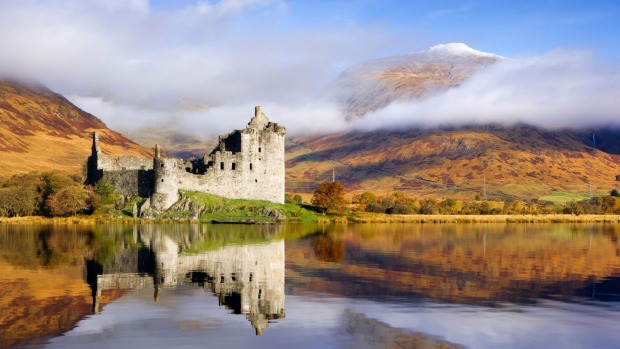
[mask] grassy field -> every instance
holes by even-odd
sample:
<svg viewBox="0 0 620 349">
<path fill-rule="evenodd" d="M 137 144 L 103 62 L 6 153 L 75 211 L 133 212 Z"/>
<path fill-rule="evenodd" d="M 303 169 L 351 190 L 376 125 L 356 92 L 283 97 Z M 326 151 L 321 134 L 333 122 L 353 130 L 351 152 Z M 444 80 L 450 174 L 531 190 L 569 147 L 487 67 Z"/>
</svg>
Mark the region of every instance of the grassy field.
<svg viewBox="0 0 620 349">
<path fill-rule="evenodd" d="M 539 200 L 562 204 L 574 201 L 579 201 L 589 199 L 590 195 L 587 193 L 575 193 L 559 192 L 555 192 L 541 197 L 540 196 Z"/>
</svg>

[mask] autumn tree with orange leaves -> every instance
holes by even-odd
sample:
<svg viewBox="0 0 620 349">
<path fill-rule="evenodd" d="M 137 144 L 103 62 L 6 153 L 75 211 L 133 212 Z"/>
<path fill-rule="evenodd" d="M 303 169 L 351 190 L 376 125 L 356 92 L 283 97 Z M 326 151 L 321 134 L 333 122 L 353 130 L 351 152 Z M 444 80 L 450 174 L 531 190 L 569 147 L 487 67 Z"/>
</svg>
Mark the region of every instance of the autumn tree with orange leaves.
<svg viewBox="0 0 620 349">
<path fill-rule="evenodd" d="M 342 211 L 346 203 L 345 194 L 346 192 L 344 187 L 341 182 L 337 181 L 333 182 L 323 182 L 319 183 L 313 194 L 312 200 L 312 204 L 320 208 L 325 212 L 331 210 L 338 211 Z"/>
</svg>

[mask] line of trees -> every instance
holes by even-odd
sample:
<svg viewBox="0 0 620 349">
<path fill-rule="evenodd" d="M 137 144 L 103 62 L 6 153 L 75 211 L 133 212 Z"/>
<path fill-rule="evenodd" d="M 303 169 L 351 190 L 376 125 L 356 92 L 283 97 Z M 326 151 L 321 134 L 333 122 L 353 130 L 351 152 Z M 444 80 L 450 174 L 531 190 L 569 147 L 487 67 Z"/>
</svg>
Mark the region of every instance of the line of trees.
<svg viewBox="0 0 620 349">
<path fill-rule="evenodd" d="M 15 217 L 36 215 L 47 216 L 67 216 L 82 213 L 91 213 L 112 199 L 113 188 L 102 180 L 94 187 L 82 185 L 82 177 L 75 175 L 70 175 L 52 172 L 32 172 L 25 174 L 18 174 L 0 182 L 0 217 Z"/>
<path fill-rule="evenodd" d="M 432 199 L 417 199 L 398 192 L 382 197 L 377 196 L 370 192 L 365 192 L 353 198 L 353 203 L 363 207 L 368 212 L 395 214 L 453 214 L 466 215 L 521 214 L 620 214 L 620 195 L 617 190 L 612 190 L 609 196 L 600 197 L 563 204 L 537 200 L 521 200 L 511 199 L 503 201 L 464 201 L 449 199 L 440 200 Z"/>
<path fill-rule="evenodd" d="M 395 192 L 386 196 L 378 196 L 371 192 L 364 192 L 353 197 L 352 201 L 353 207 L 347 207 L 345 187 L 339 182 L 320 182 L 313 194 L 311 203 L 323 212 L 342 213 L 345 209 L 362 210 L 368 212 L 394 214 L 444 214 L 467 215 L 492 215 L 505 214 L 509 215 L 534 214 L 620 214 L 620 192 L 615 189 L 611 190 L 608 196 L 596 197 L 590 199 L 562 204 L 546 201 L 509 199 L 504 201 L 478 200 L 470 201 L 456 200 L 448 198 L 443 200 L 428 198 L 420 199 L 409 196 L 401 192 Z M 287 194 L 287 202 L 301 203 L 301 196 Z"/>
</svg>

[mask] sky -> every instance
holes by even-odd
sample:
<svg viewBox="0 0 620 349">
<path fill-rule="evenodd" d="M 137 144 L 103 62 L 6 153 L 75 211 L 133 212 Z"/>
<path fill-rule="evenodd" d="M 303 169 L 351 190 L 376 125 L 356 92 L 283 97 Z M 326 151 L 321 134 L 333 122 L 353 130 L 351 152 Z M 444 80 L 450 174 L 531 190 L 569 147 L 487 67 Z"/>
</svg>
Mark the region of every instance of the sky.
<svg viewBox="0 0 620 349">
<path fill-rule="evenodd" d="M 338 0 L 214 0 L 208 1 L 178 0 L 56 0 L 0 0 L 0 69 L 1 73 L 35 78 L 119 131 L 134 131 L 148 126 L 210 136 L 243 127 L 253 114 L 254 105 L 260 105 L 271 120 L 286 126 L 290 134 L 405 125 L 437 126 L 443 123 L 502 122 L 529 122 L 549 127 L 601 125 L 613 123 L 620 106 L 615 97 L 619 95 L 620 77 L 620 2 L 611 0 L 587 1 L 557 0 L 524 1 Z M 338 107 L 321 93 L 345 68 L 362 61 L 422 50 L 434 44 L 462 42 L 477 50 L 509 57 L 510 61 L 447 93 L 424 101 L 397 102 L 354 123 L 345 122 Z"/>
</svg>

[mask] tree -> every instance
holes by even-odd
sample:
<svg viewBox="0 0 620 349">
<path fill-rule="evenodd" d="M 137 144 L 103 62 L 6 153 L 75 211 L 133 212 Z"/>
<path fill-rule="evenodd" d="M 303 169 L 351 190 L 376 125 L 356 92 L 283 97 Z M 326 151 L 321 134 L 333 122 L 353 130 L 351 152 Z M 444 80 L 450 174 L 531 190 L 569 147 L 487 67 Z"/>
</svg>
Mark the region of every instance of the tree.
<svg viewBox="0 0 620 349">
<path fill-rule="evenodd" d="M 312 197 L 312 204 L 321 208 L 324 212 L 331 210 L 341 211 L 346 203 L 345 196 L 346 190 L 340 181 L 336 181 L 334 182 L 323 182 L 319 183 Z"/>
<path fill-rule="evenodd" d="M 377 198 L 375 194 L 371 192 L 365 191 L 367 192 L 364 192 L 358 196 L 356 202 L 359 204 L 367 204 L 365 205 L 375 202 L 377 202 Z"/>
<path fill-rule="evenodd" d="M 59 189 L 53 194 L 49 196 L 46 202 L 46 206 L 50 213 L 55 216 L 61 216 L 74 215 L 77 213 L 88 209 L 87 201 L 88 197 L 87 191 L 81 185 L 74 185 Z"/>
<path fill-rule="evenodd" d="M 0 216 L 14 217 L 27 216 L 34 214 L 37 208 L 37 195 L 36 190 L 32 187 L 26 187 L 22 188 L 18 187 L 10 187 L 1 189 L 0 190 Z"/>
<path fill-rule="evenodd" d="M 620 197 L 620 193 L 617 189 L 613 189 L 612 191 L 611 189 L 610 196 L 615 197 Z"/>
</svg>

